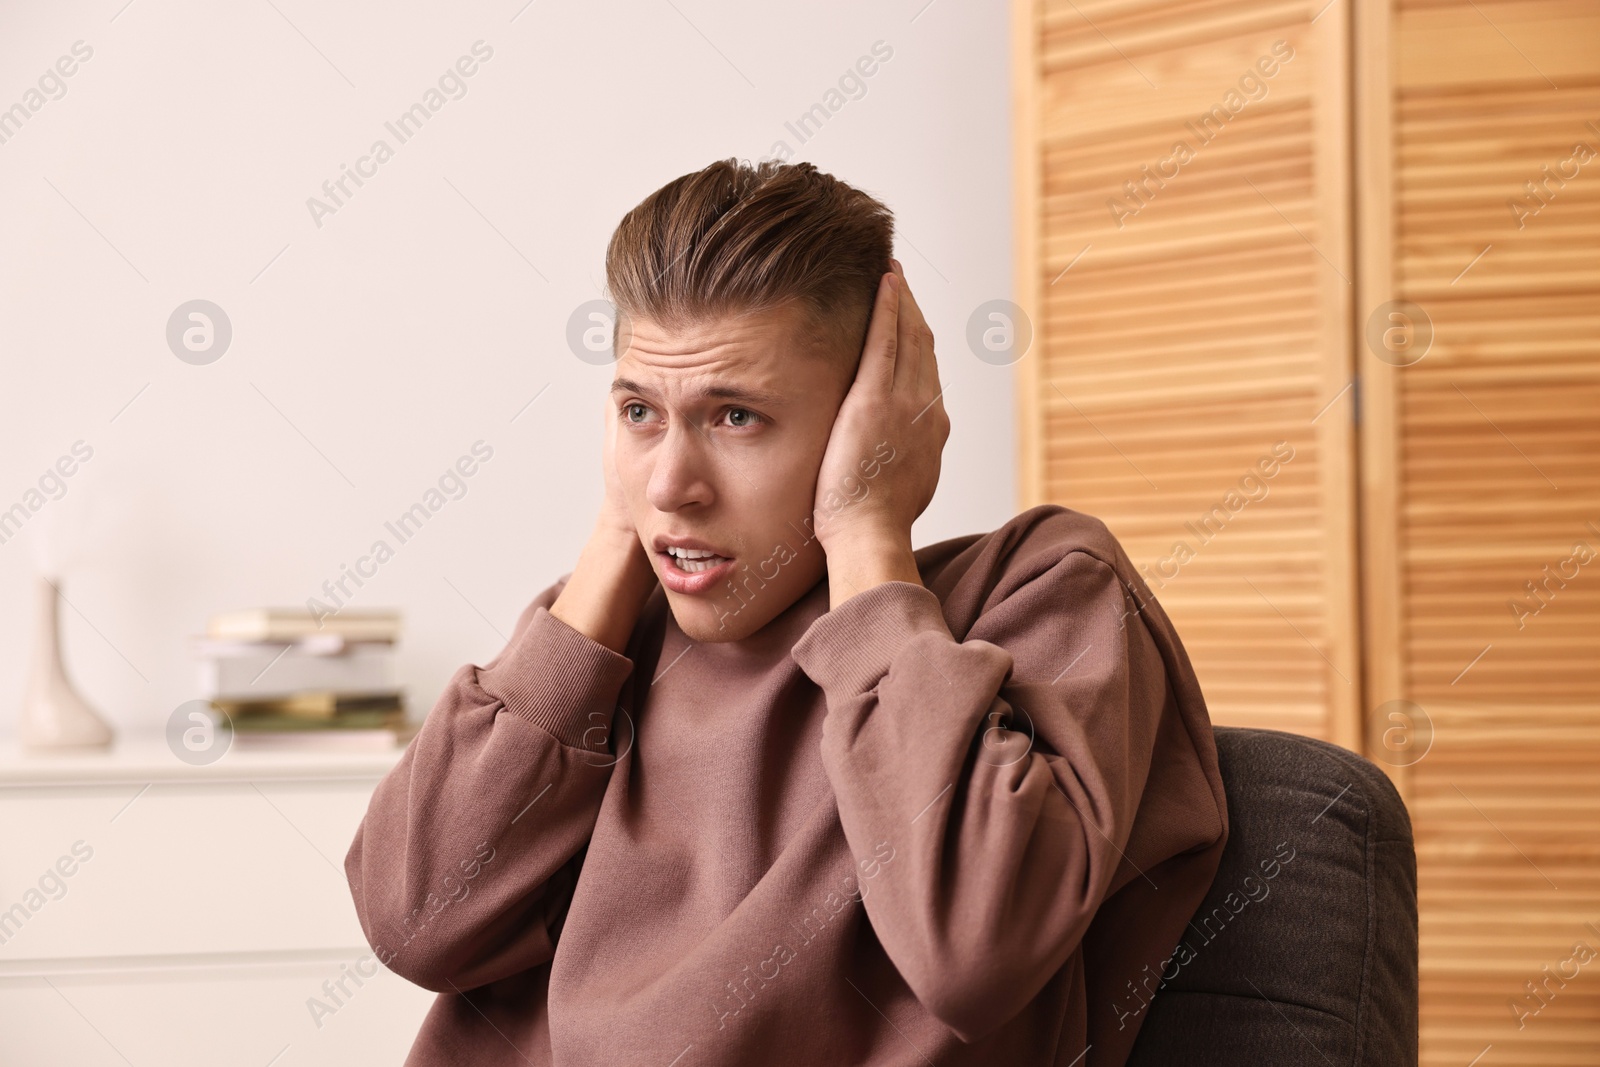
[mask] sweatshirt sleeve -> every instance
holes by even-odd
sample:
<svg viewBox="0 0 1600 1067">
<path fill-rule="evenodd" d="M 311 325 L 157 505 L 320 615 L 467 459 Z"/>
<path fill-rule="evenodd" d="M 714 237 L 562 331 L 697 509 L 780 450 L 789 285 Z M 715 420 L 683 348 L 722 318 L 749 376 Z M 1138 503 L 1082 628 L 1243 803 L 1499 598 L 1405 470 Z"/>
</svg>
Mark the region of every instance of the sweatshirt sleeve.
<svg viewBox="0 0 1600 1067">
<path fill-rule="evenodd" d="M 363 931 L 379 960 L 400 976 L 436 992 L 465 991 L 548 962 L 611 771 L 610 738 L 614 710 L 633 661 L 570 627 L 547 611 L 566 582 L 565 576 L 526 607 L 507 646 L 483 667 L 467 664 L 455 672 L 400 760 L 378 784 L 343 863 Z"/>
<path fill-rule="evenodd" d="M 792 651 L 796 662 L 824 691 L 828 707 L 820 751 L 836 795 L 842 828 L 855 856 L 893 856 L 864 888 L 863 904 L 878 939 L 919 1001 L 967 1043 L 983 1039 L 1025 1007 L 1076 950 L 1119 868 L 1149 770 L 1157 727 L 1169 699 L 1163 659 L 1113 567 L 1085 551 L 1073 550 L 982 613 L 963 642 L 953 638 L 933 591 L 899 580 L 862 591 L 814 622 Z"/>
</svg>

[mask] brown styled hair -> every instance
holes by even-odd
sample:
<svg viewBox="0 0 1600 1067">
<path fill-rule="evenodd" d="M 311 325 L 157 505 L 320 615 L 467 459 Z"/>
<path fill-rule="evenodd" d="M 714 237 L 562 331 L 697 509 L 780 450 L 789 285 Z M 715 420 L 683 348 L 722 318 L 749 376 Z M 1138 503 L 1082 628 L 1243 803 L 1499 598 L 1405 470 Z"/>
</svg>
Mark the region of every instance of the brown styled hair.
<svg viewBox="0 0 1600 1067">
<path fill-rule="evenodd" d="M 891 267 L 893 215 L 883 203 L 805 162 L 764 161 L 758 165 L 727 158 L 667 183 L 626 214 L 611 237 L 606 254 L 607 284 L 619 315 L 646 319 L 667 329 L 681 329 L 718 316 L 768 311 L 798 301 L 812 323 L 836 350 L 859 358 L 880 279 Z"/>
</svg>

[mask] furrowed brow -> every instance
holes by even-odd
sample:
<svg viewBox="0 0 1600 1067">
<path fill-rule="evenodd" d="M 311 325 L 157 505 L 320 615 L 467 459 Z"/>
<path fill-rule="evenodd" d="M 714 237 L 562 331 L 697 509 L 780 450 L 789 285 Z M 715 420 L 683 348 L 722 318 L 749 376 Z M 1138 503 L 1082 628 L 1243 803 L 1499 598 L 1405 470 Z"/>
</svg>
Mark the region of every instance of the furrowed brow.
<svg viewBox="0 0 1600 1067">
<path fill-rule="evenodd" d="M 735 386 L 712 384 L 694 392 L 690 399 L 726 399 L 761 407 L 777 407 L 785 405 L 784 398 L 772 393 Z M 632 379 L 620 377 L 613 380 L 610 391 L 613 395 L 624 392 L 631 392 L 653 399 L 658 399 L 655 391 Z"/>
</svg>

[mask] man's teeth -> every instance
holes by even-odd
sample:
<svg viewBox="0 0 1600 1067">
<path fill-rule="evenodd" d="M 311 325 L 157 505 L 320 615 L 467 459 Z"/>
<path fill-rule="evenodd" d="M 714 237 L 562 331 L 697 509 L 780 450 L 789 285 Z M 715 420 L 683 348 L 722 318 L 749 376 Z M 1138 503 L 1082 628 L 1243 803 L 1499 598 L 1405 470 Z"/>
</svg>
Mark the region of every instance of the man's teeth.
<svg viewBox="0 0 1600 1067">
<path fill-rule="evenodd" d="M 678 569 L 686 573 L 696 573 L 710 569 L 720 564 L 725 558 L 705 550 L 668 548 L 668 552 Z"/>
</svg>

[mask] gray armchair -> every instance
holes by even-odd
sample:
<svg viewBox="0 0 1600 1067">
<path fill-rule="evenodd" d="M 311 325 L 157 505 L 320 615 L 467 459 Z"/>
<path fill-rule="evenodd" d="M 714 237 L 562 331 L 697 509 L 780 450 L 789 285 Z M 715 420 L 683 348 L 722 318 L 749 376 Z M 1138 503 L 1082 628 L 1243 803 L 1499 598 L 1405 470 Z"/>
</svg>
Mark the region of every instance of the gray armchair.
<svg viewBox="0 0 1600 1067">
<path fill-rule="evenodd" d="M 1214 733 L 1229 807 L 1230 835 L 1212 889 L 1189 925 L 1173 974 L 1155 995 L 1131 1056 L 1129 1067 L 1268 1065 L 1275 1067 L 1414 1067 L 1418 1058 L 1418 930 L 1415 855 L 1408 811 L 1387 777 L 1375 764 L 1337 745 L 1275 730 L 1216 727 Z"/>
</svg>

